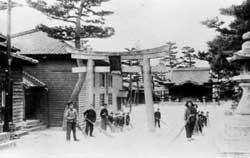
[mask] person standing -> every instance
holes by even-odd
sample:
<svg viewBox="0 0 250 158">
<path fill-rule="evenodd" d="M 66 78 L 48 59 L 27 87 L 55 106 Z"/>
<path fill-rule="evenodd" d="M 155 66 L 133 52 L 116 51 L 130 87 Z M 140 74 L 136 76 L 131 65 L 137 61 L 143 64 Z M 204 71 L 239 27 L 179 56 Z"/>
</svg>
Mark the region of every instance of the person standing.
<svg viewBox="0 0 250 158">
<path fill-rule="evenodd" d="M 161 114 L 159 107 L 156 112 L 155 110 L 154 116 L 155 120 L 155 127 L 157 127 L 157 125 L 159 129 L 160 128 L 160 124 Z"/>
<path fill-rule="evenodd" d="M 196 114 L 197 112 L 192 101 L 187 101 L 185 105 L 186 107 L 184 118 L 185 120 L 185 124 L 186 136 L 188 140 L 189 141 L 194 139 L 192 137 L 195 124 L 196 120 Z"/>
<path fill-rule="evenodd" d="M 108 124 L 111 130 L 111 132 L 114 132 L 114 115 L 112 111 L 109 116 L 108 114 Z"/>
<path fill-rule="evenodd" d="M 128 112 L 125 117 L 125 123 L 127 127 L 130 126 L 130 116 L 129 112 Z"/>
<path fill-rule="evenodd" d="M 107 106 L 108 105 L 104 104 L 102 109 L 100 113 L 101 121 L 101 129 L 106 131 L 107 130 L 108 118 L 108 113 Z"/>
<path fill-rule="evenodd" d="M 66 140 L 68 141 L 70 140 L 71 132 L 72 130 L 73 134 L 73 137 L 75 141 L 79 141 L 78 140 L 76 137 L 76 132 L 77 116 L 77 111 L 74 107 L 73 103 L 71 101 L 70 103 L 69 101 L 68 106 L 69 107 L 66 113 L 67 126 L 66 135 Z"/>
<path fill-rule="evenodd" d="M 96 120 L 96 113 L 92 106 L 92 104 L 89 109 L 84 112 L 84 116 L 86 123 L 85 132 L 87 136 L 90 135 L 88 136 L 93 137 L 94 124 Z"/>
</svg>

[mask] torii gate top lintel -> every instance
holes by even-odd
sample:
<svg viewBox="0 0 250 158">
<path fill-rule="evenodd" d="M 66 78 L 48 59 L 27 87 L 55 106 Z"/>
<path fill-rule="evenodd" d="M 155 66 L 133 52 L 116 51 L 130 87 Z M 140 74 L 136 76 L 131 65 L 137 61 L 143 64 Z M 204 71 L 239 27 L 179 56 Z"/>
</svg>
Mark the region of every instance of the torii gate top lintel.
<svg viewBox="0 0 250 158">
<path fill-rule="evenodd" d="M 148 49 L 131 51 L 113 52 L 97 51 L 93 51 L 91 50 L 90 49 L 91 53 L 85 50 L 83 50 L 71 47 L 67 47 L 67 51 L 71 53 L 72 54 L 72 58 L 83 59 L 90 59 L 90 58 L 98 60 L 104 60 L 108 58 L 108 56 L 121 56 L 121 59 L 125 60 L 134 59 L 141 59 L 148 58 L 152 59 L 155 58 L 159 58 L 164 57 L 169 50 L 169 45 L 164 45 L 159 47 Z"/>
</svg>

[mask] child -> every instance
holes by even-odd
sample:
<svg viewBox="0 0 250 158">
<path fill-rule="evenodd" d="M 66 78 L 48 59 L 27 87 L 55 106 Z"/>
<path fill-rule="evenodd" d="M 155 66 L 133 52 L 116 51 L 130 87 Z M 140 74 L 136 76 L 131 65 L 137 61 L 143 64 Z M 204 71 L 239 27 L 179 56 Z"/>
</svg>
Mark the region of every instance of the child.
<svg viewBox="0 0 250 158">
<path fill-rule="evenodd" d="M 108 125 L 110 128 L 111 132 L 114 132 L 114 116 L 112 111 L 109 116 L 108 114 L 108 123 L 109 121 Z"/>
<path fill-rule="evenodd" d="M 205 119 L 204 113 L 202 110 L 198 115 L 198 128 L 200 133 L 203 134 L 203 128 L 205 123 L 206 117 Z"/>
<path fill-rule="evenodd" d="M 125 117 L 125 123 L 128 128 L 130 125 L 130 116 L 128 112 Z"/>
<path fill-rule="evenodd" d="M 209 112 L 207 110 L 206 114 L 205 118 L 206 117 L 205 127 L 206 126 L 210 125 L 209 124 Z"/>
</svg>

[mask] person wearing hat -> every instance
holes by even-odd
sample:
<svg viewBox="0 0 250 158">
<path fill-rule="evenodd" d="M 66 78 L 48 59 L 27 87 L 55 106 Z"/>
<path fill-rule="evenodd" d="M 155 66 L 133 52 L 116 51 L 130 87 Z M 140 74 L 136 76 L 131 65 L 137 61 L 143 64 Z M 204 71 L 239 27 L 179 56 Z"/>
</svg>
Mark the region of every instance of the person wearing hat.
<svg viewBox="0 0 250 158">
<path fill-rule="evenodd" d="M 85 121 L 86 121 L 85 132 L 87 136 L 90 135 L 88 136 L 93 137 L 94 124 L 96 120 L 96 113 L 92 106 L 92 104 L 89 109 L 85 111 L 83 115 L 84 115 Z"/>
<path fill-rule="evenodd" d="M 77 111 L 74 107 L 73 103 L 71 102 L 69 102 L 68 105 L 69 108 L 68 109 L 66 112 L 67 127 L 66 134 L 66 140 L 70 141 L 68 140 L 70 140 L 71 130 L 73 133 L 73 137 L 75 141 L 79 141 L 78 140 L 76 137 L 76 127 L 78 115 L 77 117 Z"/>
</svg>

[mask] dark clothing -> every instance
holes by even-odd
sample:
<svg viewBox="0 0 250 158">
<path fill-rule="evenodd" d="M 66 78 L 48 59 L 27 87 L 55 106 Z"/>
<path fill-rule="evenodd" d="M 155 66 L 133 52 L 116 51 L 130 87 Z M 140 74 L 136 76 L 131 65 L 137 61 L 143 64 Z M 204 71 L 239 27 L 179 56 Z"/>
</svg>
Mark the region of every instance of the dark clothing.
<svg viewBox="0 0 250 158">
<path fill-rule="evenodd" d="M 159 111 L 157 111 L 154 113 L 155 122 L 155 126 L 156 128 L 158 124 L 158 128 L 160 128 L 160 124 L 161 114 Z"/>
<path fill-rule="evenodd" d="M 202 130 L 205 125 L 206 127 L 206 124 L 207 120 L 205 116 L 201 114 L 199 114 L 198 117 L 198 124 L 199 130 L 202 134 Z"/>
<path fill-rule="evenodd" d="M 119 117 L 117 115 L 114 119 L 114 124 L 115 126 L 119 126 Z"/>
<path fill-rule="evenodd" d="M 103 118 L 107 119 L 108 115 L 108 110 L 105 108 L 101 110 L 100 114 L 101 118 Z"/>
<path fill-rule="evenodd" d="M 88 120 L 92 122 L 93 124 L 96 120 L 96 114 L 95 110 L 91 109 L 89 109 L 84 112 L 84 116 L 86 119 L 87 122 Z"/>
<path fill-rule="evenodd" d="M 67 140 L 70 140 L 71 130 L 73 133 L 73 137 L 75 141 L 77 140 L 76 135 L 76 122 L 67 122 L 67 126 L 66 137 Z"/>
<path fill-rule="evenodd" d="M 155 119 L 161 119 L 161 113 L 158 111 L 157 110 L 154 114 Z"/>
<path fill-rule="evenodd" d="M 88 121 L 86 121 L 86 125 L 85 130 L 86 135 L 94 136 L 93 135 L 94 125 Z"/>
<path fill-rule="evenodd" d="M 106 132 L 108 121 L 108 110 L 105 108 L 103 108 L 100 113 L 101 119 L 101 129 L 105 130 Z"/>
<path fill-rule="evenodd" d="M 161 128 L 160 127 L 160 120 L 159 119 L 155 119 L 155 127 Z"/>
<path fill-rule="evenodd" d="M 126 125 L 128 126 L 130 123 L 130 116 L 127 114 L 125 118 Z"/>
<path fill-rule="evenodd" d="M 192 123 L 188 123 L 185 125 L 186 135 L 187 138 L 191 138 L 193 134 L 195 123 L 196 122 L 190 122 Z"/>
<path fill-rule="evenodd" d="M 185 126 L 186 132 L 186 136 L 187 138 L 191 138 L 193 133 L 196 120 L 196 117 L 197 111 L 194 107 L 190 107 L 186 109 L 184 118 L 186 122 Z"/>
<path fill-rule="evenodd" d="M 113 124 L 114 120 L 113 116 L 109 115 L 108 117 L 108 121 L 112 124 Z"/>
<path fill-rule="evenodd" d="M 121 116 L 119 118 L 119 126 L 123 127 L 125 122 L 125 117 Z"/>
<path fill-rule="evenodd" d="M 88 135 L 93 136 L 94 124 L 93 124 L 96 120 L 96 113 L 94 109 L 89 109 L 84 112 L 84 116 L 86 119 L 86 124 L 85 131 L 86 135 Z"/>
<path fill-rule="evenodd" d="M 190 111 L 189 120 L 191 122 L 195 122 L 196 120 L 197 111 L 196 108 L 192 107 L 190 107 Z"/>
</svg>

